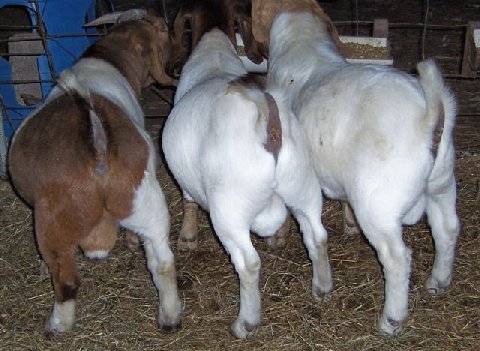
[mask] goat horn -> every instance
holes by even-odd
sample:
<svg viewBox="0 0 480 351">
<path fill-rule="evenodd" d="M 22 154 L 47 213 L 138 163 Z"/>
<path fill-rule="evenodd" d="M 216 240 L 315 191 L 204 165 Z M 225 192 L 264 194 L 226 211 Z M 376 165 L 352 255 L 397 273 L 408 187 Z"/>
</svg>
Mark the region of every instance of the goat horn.
<svg viewBox="0 0 480 351">
<path fill-rule="evenodd" d="M 140 19 L 145 17 L 147 13 L 144 9 L 132 9 L 125 11 L 118 11 L 107 14 L 96 19 L 88 23 L 84 24 L 84 27 L 89 27 L 98 26 L 104 24 L 113 24 L 123 22 L 130 20 L 135 20 Z"/>
</svg>

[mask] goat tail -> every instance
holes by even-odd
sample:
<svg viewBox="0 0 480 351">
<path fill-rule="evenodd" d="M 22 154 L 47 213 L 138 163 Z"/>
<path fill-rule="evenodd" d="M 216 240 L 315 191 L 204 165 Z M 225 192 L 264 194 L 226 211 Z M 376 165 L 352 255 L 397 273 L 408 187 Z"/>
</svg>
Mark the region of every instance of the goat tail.
<svg viewBox="0 0 480 351">
<path fill-rule="evenodd" d="M 432 149 L 435 156 L 442 151 L 445 152 L 446 146 L 452 143 L 452 136 L 456 113 L 456 103 L 452 91 L 445 85 L 440 71 L 434 60 L 430 59 L 418 63 L 417 68 L 419 75 L 419 81 L 426 97 L 426 120 L 429 130 L 433 132 L 432 141 Z"/>
<path fill-rule="evenodd" d="M 248 75 L 240 77 L 230 83 L 230 86 L 227 92 L 237 92 L 242 94 L 248 99 L 256 104 L 259 114 L 259 118 L 263 120 L 262 126 L 266 121 L 266 139 L 264 143 L 264 148 L 273 155 L 276 162 L 282 146 L 282 127 L 279 113 L 279 109 L 276 100 L 267 92 L 263 90 L 265 83 L 261 77 L 249 73 Z"/>
<path fill-rule="evenodd" d="M 86 106 L 88 108 L 93 142 L 97 164 L 96 169 L 99 173 L 104 174 L 107 170 L 107 135 L 100 119 L 95 110 L 89 89 L 82 85 L 78 80 L 74 72 L 70 69 L 65 69 L 58 79 L 57 84 L 70 95 L 75 98 L 79 98 Z"/>
</svg>

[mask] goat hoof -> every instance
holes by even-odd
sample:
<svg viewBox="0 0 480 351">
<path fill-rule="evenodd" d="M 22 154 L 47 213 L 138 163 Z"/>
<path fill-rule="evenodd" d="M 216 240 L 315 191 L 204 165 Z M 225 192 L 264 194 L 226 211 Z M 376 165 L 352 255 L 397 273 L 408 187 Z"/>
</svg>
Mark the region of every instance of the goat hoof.
<svg viewBox="0 0 480 351">
<path fill-rule="evenodd" d="M 344 227 L 344 234 L 347 236 L 356 236 L 361 234 L 361 229 L 357 226 L 355 225 L 351 226 L 347 224 L 345 224 Z"/>
<path fill-rule="evenodd" d="M 284 237 L 278 238 L 275 236 L 271 236 L 273 237 L 267 237 L 265 241 L 267 245 L 270 249 L 275 250 L 280 248 L 284 246 L 286 242 Z"/>
<path fill-rule="evenodd" d="M 70 331 L 73 327 L 64 323 L 54 323 L 51 317 L 47 322 L 45 326 L 45 336 L 49 339 L 56 339 L 60 338 L 64 336 L 66 332 Z"/>
<path fill-rule="evenodd" d="M 132 251 L 138 251 L 140 247 L 140 241 L 139 237 L 135 234 L 127 230 L 126 232 L 125 239 L 125 243 L 128 249 Z"/>
<path fill-rule="evenodd" d="M 429 277 L 426 282 L 425 285 L 426 290 L 430 293 L 430 294 L 435 295 L 441 294 L 446 292 L 449 286 L 449 283 L 445 283 L 437 280 L 432 277 Z"/>
<path fill-rule="evenodd" d="M 66 334 L 65 332 L 61 332 L 49 330 L 46 329 L 44 332 L 44 335 L 47 340 L 52 341 L 60 341 L 64 338 Z"/>
<path fill-rule="evenodd" d="M 196 238 L 192 239 L 188 239 L 182 236 L 180 236 L 177 243 L 177 249 L 180 251 L 192 251 L 196 249 L 198 245 L 198 241 Z"/>
<path fill-rule="evenodd" d="M 45 262 L 42 260 L 39 267 L 39 275 L 41 280 L 45 279 L 50 277 L 49 269 Z"/>
<path fill-rule="evenodd" d="M 237 320 L 232 326 L 230 331 L 233 336 L 239 339 L 244 339 L 253 334 L 253 333 L 259 324 L 260 323 L 251 323 L 244 321 L 239 321 Z"/>
<path fill-rule="evenodd" d="M 331 285 L 329 288 L 325 289 L 323 289 L 318 286 L 313 286 L 312 289 L 312 294 L 314 298 L 315 299 L 319 301 L 323 301 L 329 294 L 332 290 L 332 289 Z"/>
<path fill-rule="evenodd" d="M 386 318 L 382 316 L 379 321 L 379 330 L 382 335 L 389 336 L 396 336 L 400 334 L 403 330 L 403 322 L 401 321 L 397 321 L 390 318 Z"/>
<path fill-rule="evenodd" d="M 180 321 L 178 324 L 172 325 L 165 325 L 161 326 L 162 333 L 163 332 L 167 334 L 170 334 L 175 333 L 181 330 L 182 328 L 182 324 Z"/>
</svg>

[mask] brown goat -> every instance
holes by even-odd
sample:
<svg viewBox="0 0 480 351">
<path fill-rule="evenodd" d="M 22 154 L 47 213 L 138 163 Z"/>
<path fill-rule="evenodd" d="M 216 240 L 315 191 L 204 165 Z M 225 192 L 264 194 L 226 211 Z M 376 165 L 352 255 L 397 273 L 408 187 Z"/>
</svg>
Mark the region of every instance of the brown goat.
<svg viewBox="0 0 480 351">
<path fill-rule="evenodd" d="M 170 41 L 163 19 L 147 14 L 143 11 L 129 11 L 113 19 L 121 23 L 112 28 L 111 32 L 91 46 L 70 70 L 66 70 L 44 104 L 24 122 L 13 139 L 9 155 L 9 168 L 13 184 L 20 195 L 34 208 L 35 232 L 39 250 L 50 271 L 55 295 L 53 310 L 46 326 L 47 332 L 65 332 L 72 328 L 75 317 L 75 301 L 79 285 L 79 277 L 74 256 L 79 246 L 87 257 L 104 258 L 115 242 L 118 224 L 135 232 L 143 238 L 149 269 L 159 293 L 159 325 L 167 329 L 175 329 L 180 322 L 181 306 L 177 293 L 176 276 L 173 255 L 169 246 L 169 216 L 165 199 L 155 175 L 155 148 L 144 128 L 143 114 L 137 99 L 142 89 L 154 81 L 164 84 L 175 84 L 174 80 L 165 74 L 164 67 L 170 52 Z"/>
<path fill-rule="evenodd" d="M 266 55 L 263 56 L 267 57 L 268 53 L 270 29 L 273 21 L 278 14 L 282 12 L 310 12 L 326 21 L 329 31 L 335 44 L 341 53 L 345 52 L 344 46 L 340 40 L 339 35 L 334 24 L 326 13 L 325 13 L 316 0 L 252 0 L 252 24 L 251 26 L 254 39 L 260 51 Z"/>
<path fill-rule="evenodd" d="M 237 0 L 187 0 L 180 9 L 175 18 L 174 23 L 174 42 L 171 69 L 179 65 L 183 66 L 191 52 L 203 35 L 211 29 L 216 27 L 223 31 L 229 38 L 233 45 L 237 47 L 236 29 L 237 27 L 243 41 L 246 55 L 253 62 L 257 64 L 261 63 L 265 53 L 260 52 L 253 37 L 251 19 L 246 8 L 239 4 Z M 188 24 L 191 30 L 190 38 L 187 34 Z"/>
</svg>

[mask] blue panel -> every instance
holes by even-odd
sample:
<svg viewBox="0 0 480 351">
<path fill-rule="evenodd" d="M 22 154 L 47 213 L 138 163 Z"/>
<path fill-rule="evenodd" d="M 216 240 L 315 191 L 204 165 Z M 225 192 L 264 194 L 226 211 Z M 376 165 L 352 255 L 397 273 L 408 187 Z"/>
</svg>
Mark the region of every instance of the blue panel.
<svg viewBox="0 0 480 351">
<path fill-rule="evenodd" d="M 76 36 L 87 33 L 95 34 L 95 28 L 84 29 L 83 24 L 96 18 L 95 11 L 96 0 L 38 0 L 39 8 L 48 35 L 57 37 L 48 39 L 48 45 L 55 72 L 58 76 L 66 68 L 71 67 L 75 61 L 98 37 Z M 13 84 L 0 83 L 0 95 L 7 108 L 4 123 L 6 137 L 10 141 L 14 131 L 20 124 L 25 117 L 29 115 L 36 106 L 26 107 L 19 104 L 16 100 Z M 40 79 L 45 81 L 41 83 L 43 98 L 47 96 L 52 87 L 52 83 L 48 82 L 52 80 L 51 72 L 49 66 L 47 56 L 38 56 Z M 0 8 L 7 6 L 23 6 L 29 12 L 33 26 L 37 24 L 37 17 L 35 11 L 35 4 L 29 0 L 0 0 Z M 0 81 L 11 81 L 11 66 L 9 62 L 0 57 Z M 112 11 L 113 6 L 110 0 Z"/>
</svg>

